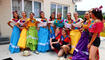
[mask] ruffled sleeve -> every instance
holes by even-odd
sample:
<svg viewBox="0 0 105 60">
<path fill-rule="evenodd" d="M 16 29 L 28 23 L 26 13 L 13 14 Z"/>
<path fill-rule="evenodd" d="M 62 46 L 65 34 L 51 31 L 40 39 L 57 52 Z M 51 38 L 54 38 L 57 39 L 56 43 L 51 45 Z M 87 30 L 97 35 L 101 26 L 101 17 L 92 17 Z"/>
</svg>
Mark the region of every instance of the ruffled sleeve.
<svg viewBox="0 0 105 60">
<path fill-rule="evenodd" d="M 98 22 L 94 24 L 93 25 L 89 30 L 90 32 L 95 33 L 100 33 L 102 31 L 103 27 L 103 23 L 102 22 Z"/>
<path fill-rule="evenodd" d="M 61 20 L 56 20 L 54 21 L 54 25 L 56 25 L 56 27 L 60 27 L 60 28 L 64 27 L 64 20 L 63 19 Z"/>
<path fill-rule="evenodd" d="M 102 30 L 104 26 L 102 22 L 98 22 L 100 23 L 96 23 L 96 31 L 95 29 L 94 33 L 100 33 Z"/>
<path fill-rule="evenodd" d="M 57 20 L 54 20 L 54 25 L 57 25 Z"/>
</svg>

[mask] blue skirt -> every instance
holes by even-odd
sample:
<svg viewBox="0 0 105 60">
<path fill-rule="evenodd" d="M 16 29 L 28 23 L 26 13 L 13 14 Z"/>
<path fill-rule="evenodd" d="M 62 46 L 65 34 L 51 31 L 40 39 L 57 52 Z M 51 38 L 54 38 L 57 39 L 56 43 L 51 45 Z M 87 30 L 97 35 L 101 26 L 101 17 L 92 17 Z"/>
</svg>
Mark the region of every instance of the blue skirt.
<svg viewBox="0 0 105 60">
<path fill-rule="evenodd" d="M 49 31 L 48 38 L 50 41 L 50 37 L 54 34 L 55 34 L 54 29 L 51 25 L 50 28 L 52 32 L 51 34 L 49 29 L 48 33 Z"/>
<path fill-rule="evenodd" d="M 49 34 L 48 34 L 48 39 L 50 41 L 50 37 L 55 34 L 54 29 L 51 25 L 50 28 L 51 29 L 52 33 L 50 33 L 50 30 L 48 31 Z M 50 46 L 50 50 L 51 50 L 51 46 Z M 49 44 L 49 45 L 51 45 Z"/>
<path fill-rule="evenodd" d="M 48 28 L 46 28 L 40 27 L 40 28 L 38 32 L 38 47 L 37 48 L 38 52 L 45 52 L 49 50 L 50 44 L 49 45 L 50 41 L 48 39 Z"/>
<path fill-rule="evenodd" d="M 11 53 L 16 53 L 20 52 L 20 49 L 17 45 L 20 35 L 20 29 L 16 26 L 14 26 L 13 29 L 10 42 L 9 49 Z"/>
</svg>

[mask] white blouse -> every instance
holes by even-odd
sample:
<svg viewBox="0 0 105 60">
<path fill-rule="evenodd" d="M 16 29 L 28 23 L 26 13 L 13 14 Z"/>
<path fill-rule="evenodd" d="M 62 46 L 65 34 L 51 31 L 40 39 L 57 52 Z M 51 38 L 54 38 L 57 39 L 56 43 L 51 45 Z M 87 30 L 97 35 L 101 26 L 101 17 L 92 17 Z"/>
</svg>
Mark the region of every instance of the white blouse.
<svg viewBox="0 0 105 60">
<path fill-rule="evenodd" d="M 47 22 L 52 24 L 49 25 L 54 26 L 54 21 L 49 21 Z"/>
<path fill-rule="evenodd" d="M 68 20 L 65 20 L 64 23 L 65 28 L 67 28 L 71 29 L 72 26 L 73 25 L 66 22 Z"/>
<path fill-rule="evenodd" d="M 25 23 L 21 22 L 20 21 L 20 20 L 16 23 L 19 23 L 21 26 Z"/>
<path fill-rule="evenodd" d="M 41 23 L 38 24 L 38 27 L 42 27 L 47 26 L 47 22 L 42 22 L 41 19 L 37 20 Z"/>
<path fill-rule="evenodd" d="M 10 22 L 11 20 L 11 25 L 15 26 L 14 25 L 18 23 L 16 22 L 15 21 L 11 19 Z"/>
<path fill-rule="evenodd" d="M 75 23 L 71 24 L 75 27 L 79 27 L 79 29 L 82 25 L 83 19 L 79 18 L 77 19 L 80 20 L 80 21 L 74 24 Z"/>
</svg>

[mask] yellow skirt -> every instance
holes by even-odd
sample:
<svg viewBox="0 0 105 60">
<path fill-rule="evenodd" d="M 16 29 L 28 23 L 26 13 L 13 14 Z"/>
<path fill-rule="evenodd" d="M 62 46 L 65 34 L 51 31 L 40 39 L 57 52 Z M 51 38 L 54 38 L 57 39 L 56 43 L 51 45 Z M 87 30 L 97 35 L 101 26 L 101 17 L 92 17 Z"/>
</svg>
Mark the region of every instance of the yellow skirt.
<svg viewBox="0 0 105 60">
<path fill-rule="evenodd" d="M 101 32 L 100 35 L 101 37 L 105 37 L 105 32 Z"/>
<path fill-rule="evenodd" d="M 78 30 L 74 30 L 70 31 L 71 44 L 72 47 L 70 51 L 70 54 L 73 54 L 74 50 L 75 49 L 77 44 L 80 39 L 81 35 L 81 32 Z"/>
<path fill-rule="evenodd" d="M 23 29 L 22 30 L 20 36 L 18 43 L 18 46 L 21 48 L 26 48 L 26 35 L 27 29 L 25 28 Z"/>
<path fill-rule="evenodd" d="M 102 37 L 105 37 L 105 29 L 104 31 L 100 33 L 101 38 Z M 105 27 L 105 22 L 104 24 L 104 29 Z"/>
</svg>

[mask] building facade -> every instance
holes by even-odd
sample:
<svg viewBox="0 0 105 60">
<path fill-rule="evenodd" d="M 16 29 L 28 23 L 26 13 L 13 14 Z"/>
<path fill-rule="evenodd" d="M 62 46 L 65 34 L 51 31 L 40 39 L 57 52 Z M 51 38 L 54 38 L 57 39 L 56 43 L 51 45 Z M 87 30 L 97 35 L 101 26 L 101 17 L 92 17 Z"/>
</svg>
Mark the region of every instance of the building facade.
<svg viewBox="0 0 105 60">
<path fill-rule="evenodd" d="M 62 18 L 66 18 L 66 16 L 67 12 L 71 12 L 71 13 L 75 12 L 75 4 L 71 1 L 73 0 L 0 0 L 0 31 L 1 37 L 10 37 L 11 35 L 12 29 L 8 26 L 7 22 L 12 19 L 12 11 L 13 11 L 17 10 L 19 14 L 20 15 L 22 14 L 20 14 L 22 11 L 26 11 L 28 17 L 29 17 L 29 13 L 32 12 L 36 13 L 35 14 L 35 18 L 39 18 L 39 13 L 40 11 L 44 11 L 45 12 L 45 16 L 48 20 L 52 12 L 55 12 L 56 15 L 59 11 L 60 12 L 62 13 Z"/>
</svg>

